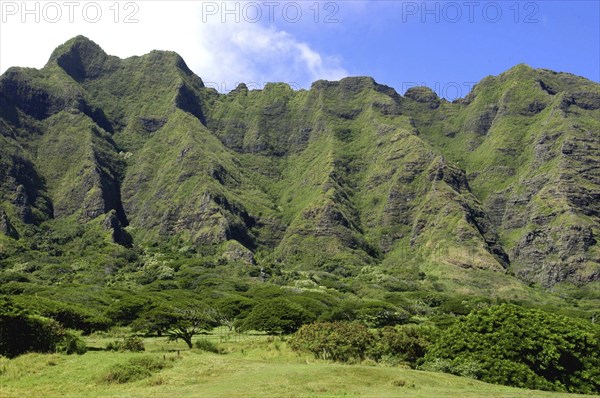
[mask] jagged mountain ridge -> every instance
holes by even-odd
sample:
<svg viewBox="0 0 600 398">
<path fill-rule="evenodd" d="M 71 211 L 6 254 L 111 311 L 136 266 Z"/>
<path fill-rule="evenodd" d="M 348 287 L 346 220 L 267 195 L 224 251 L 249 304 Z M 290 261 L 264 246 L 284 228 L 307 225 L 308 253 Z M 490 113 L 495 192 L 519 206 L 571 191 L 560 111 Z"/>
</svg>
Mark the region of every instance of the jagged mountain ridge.
<svg viewBox="0 0 600 398">
<path fill-rule="evenodd" d="M 176 239 L 178 244 L 222 252 L 229 261 L 272 262 L 291 269 L 316 270 L 352 277 L 377 266 L 391 275 L 422 272 L 442 275 L 513 272 L 523 280 L 550 285 L 564 281 L 582 283 L 600 279 L 600 178 L 598 166 L 600 139 L 600 85 L 578 77 L 519 65 L 499 76 L 483 79 L 465 99 L 449 103 L 425 88 L 412 88 L 403 96 L 367 77 L 350 77 L 337 82 L 318 81 L 308 90 L 295 91 L 283 83 L 267 84 L 263 90 L 249 90 L 242 84 L 226 95 L 207 88 L 176 53 L 158 51 L 123 60 L 107 55 L 98 45 L 80 35 L 55 49 L 44 69 L 10 68 L 0 79 L 0 163 L 0 228 L 7 246 L 22 245 L 11 255 L 42 250 L 34 244 L 47 229 L 82 227 L 80 234 L 107 234 L 120 245 L 144 245 Z"/>
</svg>

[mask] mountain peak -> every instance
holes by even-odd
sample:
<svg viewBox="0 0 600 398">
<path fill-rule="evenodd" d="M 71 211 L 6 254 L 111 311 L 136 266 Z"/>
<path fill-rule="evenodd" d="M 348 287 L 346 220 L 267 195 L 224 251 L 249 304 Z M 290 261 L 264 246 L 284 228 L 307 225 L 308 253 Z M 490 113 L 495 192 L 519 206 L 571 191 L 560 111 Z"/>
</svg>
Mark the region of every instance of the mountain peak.
<svg viewBox="0 0 600 398">
<path fill-rule="evenodd" d="M 172 51 L 158 50 L 152 50 L 151 52 L 141 57 L 144 58 L 149 58 L 154 62 L 158 64 L 171 65 L 175 66 L 186 74 L 189 75 L 194 74 L 187 65 L 185 61 L 181 55 L 176 52 Z"/>
<path fill-rule="evenodd" d="M 379 85 L 372 77 L 366 76 L 348 76 L 350 77 L 345 77 L 338 81 L 318 80 L 312 83 L 311 89 L 316 90 L 320 90 L 330 88 L 339 88 L 344 91 L 353 92 L 359 92 L 365 90 L 376 89 Z"/>
<path fill-rule="evenodd" d="M 413 100 L 419 103 L 428 104 L 430 109 L 437 109 L 441 102 L 438 96 L 431 88 L 423 86 L 419 86 L 415 87 L 412 87 L 407 90 L 404 95 L 405 97 Z"/>
<path fill-rule="evenodd" d="M 98 77 L 106 68 L 106 64 L 110 62 L 115 62 L 119 58 L 108 56 L 100 46 L 85 36 L 79 35 L 69 40 L 55 49 L 52 54 L 46 66 L 56 64 L 68 73 L 71 77 L 77 81 L 81 81 Z"/>
<path fill-rule="evenodd" d="M 82 35 L 78 35 L 68 40 L 64 43 L 57 47 L 52 53 L 48 62 L 51 63 L 58 60 L 58 59 L 66 54 L 74 52 L 80 52 L 89 55 L 95 53 L 102 55 L 107 56 L 103 49 L 96 43 L 88 38 Z"/>
</svg>

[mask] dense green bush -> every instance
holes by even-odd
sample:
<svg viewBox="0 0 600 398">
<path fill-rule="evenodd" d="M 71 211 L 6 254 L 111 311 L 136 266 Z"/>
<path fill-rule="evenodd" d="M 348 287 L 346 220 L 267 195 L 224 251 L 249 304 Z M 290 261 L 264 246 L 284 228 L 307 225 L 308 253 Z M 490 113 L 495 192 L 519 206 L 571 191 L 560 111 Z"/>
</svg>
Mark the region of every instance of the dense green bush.
<svg viewBox="0 0 600 398">
<path fill-rule="evenodd" d="M 233 295 L 231 296 L 221 298 L 214 303 L 214 307 L 219 321 L 223 326 L 227 326 L 231 331 L 235 324 L 236 320 L 242 319 L 246 317 L 252 309 L 255 304 L 253 300 L 242 296 Z"/>
<path fill-rule="evenodd" d="M 123 349 L 127 351 L 138 352 L 144 351 L 145 349 L 144 344 L 142 339 L 136 336 L 129 336 L 124 338 L 123 345 Z"/>
<path fill-rule="evenodd" d="M 19 298 L 19 304 L 24 307 L 37 312 L 41 315 L 55 320 L 59 322 L 66 328 L 75 329 L 80 330 L 87 334 L 96 331 L 108 330 L 111 322 L 108 318 L 75 304 L 61 302 L 41 297 L 23 296 Z"/>
<path fill-rule="evenodd" d="M 526 388 L 588 393 L 600 393 L 600 326 L 581 320 L 555 315 L 539 310 L 526 309 L 513 305 L 504 304 L 473 312 L 443 332 L 438 340 L 431 347 L 425 357 L 424 369 L 439 370 L 477 378 L 487 382 L 509 385 Z"/>
<path fill-rule="evenodd" d="M 139 317 L 143 313 L 151 308 L 152 303 L 150 299 L 132 296 L 128 296 L 113 303 L 109 306 L 106 312 L 107 317 L 111 319 L 115 323 L 119 325 L 129 325 Z"/>
<path fill-rule="evenodd" d="M 372 349 L 374 344 L 374 337 L 367 327 L 358 323 L 332 322 L 334 323 L 316 323 L 302 326 L 289 340 L 289 344 L 292 349 L 311 352 L 317 358 L 346 362 L 354 360 L 361 360 L 365 359 Z"/>
<path fill-rule="evenodd" d="M 386 326 L 392 326 L 407 323 L 410 317 L 408 313 L 403 309 L 382 301 L 368 301 L 363 303 L 357 311 L 357 319 L 363 322 L 369 327 L 378 328 Z"/>
<path fill-rule="evenodd" d="M 425 355 L 427 351 L 436 339 L 437 333 L 436 328 L 413 325 L 404 325 L 396 327 L 386 327 L 375 332 L 375 336 L 376 346 L 373 350 L 381 361 L 387 361 L 393 363 L 404 362 L 409 364 L 414 367 Z"/>
<path fill-rule="evenodd" d="M 327 306 L 318 300 L 304 295 L 291 295 L 286 298 L 291 302 L 299 306 L 304 310 L 306 317 L 305 323 L 308 322 L 312 322 L 316 321 L 319 316 L 327 310 Z"/>
<path fill-rule="evenodd" d="M 302 307 L 283 298 L 277 298 L 275 299 L 265 300 L 256 305 L 240 326 L 241 330 L 252 330 L 263 331 L 272 334 L 287 334 L 292 333 L 299 329 L 304 324 L 309 322 L 310 317 Z"/>
<path fill-rule="evenodd" d="M 5 298 L 0 298 L 0 355 L 12 357 L 28 352 L 54 352 L 64 336 L 64 329 L 59 323 L 51 319 L 39 316 L 15 305 L 12 300 Z"/>
<path fill-rule="evenodd" d="M 325 312 L 320 316 L 319 321 L 326 322 L 348 322 L 356 320 L 358 316 L 358 311 L 361 305 L 361 303 L 357 300 L 343 300 L 335 306 L 330 309 L 329 311 Z"/>
<path fill-rule="evenodd" d="M 317 358 L 326 359 L 344 362 L 359 361 L 366 359 L 391 364 L 406 363 L 413 366 L 424 356 L 436 335 L 435 328 L 412 325 L 406 325 L 395 327 L 388 327 L 377 330 L 369 330 L 364 324 L 357 322 L 321 322 L 303 326 L 292 337 L 289 342 L 291 349 L 311 352 Z"/>
<path fill-rule="evenodd" d="M 411 315 L 402 308 L 386 302 L 374 300 L 365 301 L 353 300 L 344 300 L 327 311 L 323 311 L 319 318 L 319 321 L 330 322 L 334 322 L 338 321 L 345 322 L 349 322 L 357 320 L 372 328 L 378 328 L 403 324 L 407 323 Z"/>
</svg>

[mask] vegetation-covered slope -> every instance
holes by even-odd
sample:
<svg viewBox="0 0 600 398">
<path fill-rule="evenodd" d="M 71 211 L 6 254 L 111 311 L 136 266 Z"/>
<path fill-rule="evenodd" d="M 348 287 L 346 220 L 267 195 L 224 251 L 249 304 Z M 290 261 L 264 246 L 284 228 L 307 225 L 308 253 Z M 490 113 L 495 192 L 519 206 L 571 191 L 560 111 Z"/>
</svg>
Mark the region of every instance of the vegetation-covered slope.
<svg viewBox="0 0 600 398">
<path fill-rule="evenodd" d="M 247 275 L 264 279 L 278 275 L 285 281 L 340 287 L 349 279 L 383 292 L 405 290 L 417 284 L 431 290 L 453 289 L 498 295 L 510 290 L 517 296 L 527 288 L 521 281 L 551 286 L 559 282 L 592 283 L 600 278 L 600 250 L 596 240 L 600 231 L 600 89 L 598 84 L 575 76 L 520 65 L 499 76 L 484 79 L 467 98 L 449 103 L 425 88 L 412 88 L 403 96 L 367 77 L 350 77 L 337 82 L 318 81 L 308 90 L 295 91 L 285 84 L 269 84 L 262 90 L 249 90 L 243 84 L 227 95 L 207 88 L 176 53 L 158 51 L 122 60 L 108 55 L 94 43 L 80 35 L 57 48 L 43 69 L 10 68 L 0 79 L 0 253 L 5 280 L 35 280 L 47 284 L 62 280 L 112 283 L 135 271 L 130 265 L 147 266 L 156 247 L 222 265 L 245 264 Z M 47 272 L 49 265 L 63 269 Z M 186 267 L 173 267 L 175 275 Z"/>
</svg>

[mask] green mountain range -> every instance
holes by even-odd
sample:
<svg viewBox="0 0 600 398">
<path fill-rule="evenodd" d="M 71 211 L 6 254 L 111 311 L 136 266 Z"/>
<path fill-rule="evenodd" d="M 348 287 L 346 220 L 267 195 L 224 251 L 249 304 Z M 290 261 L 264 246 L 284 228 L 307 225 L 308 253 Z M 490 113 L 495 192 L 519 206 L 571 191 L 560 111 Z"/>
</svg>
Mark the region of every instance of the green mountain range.
<svg viewBox="0 0 600 398">
<path fill-rule="evenodd" d="M 419 285 L 430 290 L 517 296 L 534 284 L 548 288 L 562 283 L 588 287 L 600 278 L 600 84 L 577 76 L 519 65 L 498 76 L 485 77 L 466 98 L 450 102 L 424 87 L 413 87 L 402 95 L 368 77 L 349 77 L 336 82 L 316 81 L 309 90 L 294 90 L 284 83 L 269 83 L 261 90 L 250 90 L 243 83 L 226 95 L 205 86 L 176 53 L 160 51 L 125 59 L 109 56 L 91 40 L 79 35 L 56 49 L 43 69 L 11 68 L 0 77 L 0 275 L 2 282 L 72 283 L 126 286 L 154 283 L 189 288 L 199 279 L 207 286 L 221 283 L 231 276 L 280 282 L 302 288 L 324 287 L 366 294 L 373 290 L 404 291 Z M 219 269 L 206 281 L 206 269 Z"/>
</svg>

